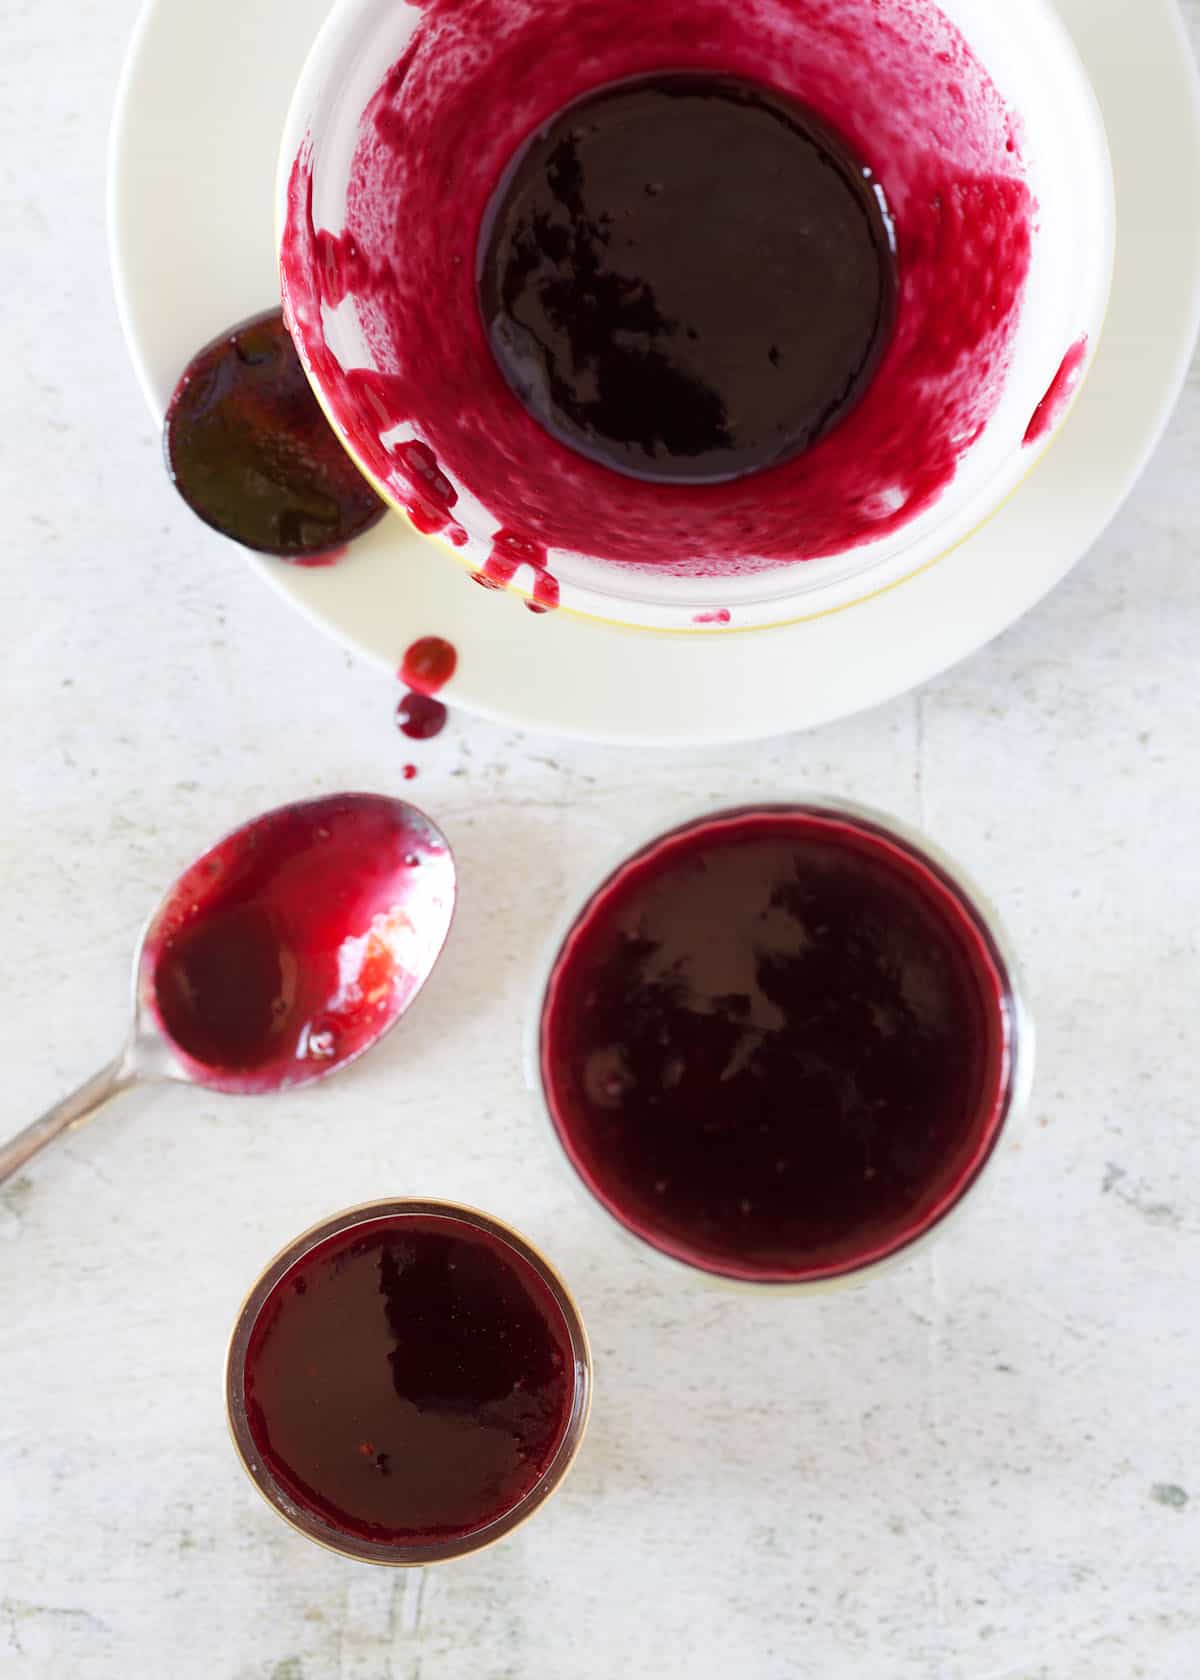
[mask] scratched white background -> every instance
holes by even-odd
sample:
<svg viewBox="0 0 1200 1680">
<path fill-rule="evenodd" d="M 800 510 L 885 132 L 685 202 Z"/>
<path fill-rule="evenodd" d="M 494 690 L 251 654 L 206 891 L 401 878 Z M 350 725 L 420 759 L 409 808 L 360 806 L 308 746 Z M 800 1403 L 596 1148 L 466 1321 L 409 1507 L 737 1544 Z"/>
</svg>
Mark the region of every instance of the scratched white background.
<svg viewBox="0 0 1200 1680">
<path fill-rule="evenodd" d="M 463 719 L 415 753 L 392 730 L 393 691 L 290 613 L 174 500 L 119 338 L 107 277 L 102 223 L 104 135 L 135 0 L 7 0 L 0 26 L 0 240 L 5 342 L 0 390 L 1 623 L 0 1038 L 4 1127 L 17 1127 L 113 1051 L 123 1028 L 128 960 L 140 921 L 179 866 L 226 827 L 277 801 L 347 786 L 397 787 L 401 762 L 420 755 L 415 793 L 445 822 L 462 866 L 462 912 L 450 950 L 412 1021 L 369 1061 L 322 1091 L 252 1104 L 173 1089 L 128 1098 L 0 1192 L 0 1675 L 5 1680 L 488 1680 L 1191 1680 L 1200 1674 L 1200 1127 L 1195 1091 L 1200 978 L 1200 734 L 1198 720 L 1200 385 L 1194 379 L 1166 442 L 1118 523 L 1062 589 L 996 645 L 918 695 L 805 739 L 666 759 L 524 738 Z M 573 886 L 624 837 L 685 802 L 775 795 L 808 786 L 861 797 L 923 822 L 991 888 L 1024 955 L 1042 1037 L 1034 1110 L 973 1210 L 936 1252 L 854 1295 L 787 1303 L 693 1293 L 614 1240 L 559 1177 L 520 1084 L 519 1039 L 531 963 Z M 487 1205 L 543 1242 L 574 1283 L 594 1336 L 600 1386 L 591 1431 L 572 1481 L 542 1517 L 490 1553 L 428 1577 L 356 1567 L 309 1546 L 276 1520 L 245 1482 L 226 1439 L 220 1382 L 224 1340 L 244 1287 L 276 1247 L 322 1214 L 368 1196 L 437 1193 Z"/>
</svg>

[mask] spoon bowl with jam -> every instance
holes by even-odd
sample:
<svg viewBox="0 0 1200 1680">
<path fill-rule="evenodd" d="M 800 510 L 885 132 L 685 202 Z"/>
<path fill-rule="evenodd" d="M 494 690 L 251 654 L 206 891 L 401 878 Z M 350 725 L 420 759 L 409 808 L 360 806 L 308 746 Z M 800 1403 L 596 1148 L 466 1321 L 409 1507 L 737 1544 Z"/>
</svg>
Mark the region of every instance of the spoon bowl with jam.
<svg viewBox="0 0 1200 1680">
<path fill-rule="evenodd" d="M 141 1082 L 168 1079 L 229 1093 L 262 1094 L 301 1086 L 340 1070 L 376 1043 L 402 1017 L 432 971 L 449 932 L 456 896 L 455 867 L 446 839 L 431 820 L 410 804 L 377 794 L 342 794 L 276 808 L 229 834 L 180 876 L 149 921 L 135 963 L 133 1024 L 124 1048 L 103 1070 L 0 1148 L 0 1183 L 46 1145 L 123 1090 Z"/>
</svg>

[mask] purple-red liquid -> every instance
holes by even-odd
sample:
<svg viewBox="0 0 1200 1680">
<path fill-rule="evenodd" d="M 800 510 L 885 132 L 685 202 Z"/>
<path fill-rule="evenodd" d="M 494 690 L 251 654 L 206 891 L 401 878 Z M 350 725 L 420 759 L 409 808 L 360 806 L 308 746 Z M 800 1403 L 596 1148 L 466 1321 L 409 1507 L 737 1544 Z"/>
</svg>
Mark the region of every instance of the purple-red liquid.
<svg viewBox="0 0 1200 1680">
<path fill-rule="evenodd" d="M 259 1091 L 303 1083 L 358 1055 L 400 1014 L 432 966 L 448 929 L 454 898 L 452 866 L 440 837 L 414 808 L 378 796 L 338 796 L 283 808 L 230 835 L 183 875 L 150 929 L 142 960 L 141 990 L 168 1038 L 209 1084 L 232 1090 Z"/>
<path fill-rule="evenodd" d="M 457 667 L 457 651 L 451 643 L 437 636 L 427 636 L 418 639 L 407 649 L 398 672 L 399 679 L 409 690 L 398 703 L 396 713 L 397 726 L 406 737 L 416 740 L 430 739 L 442 732 L 448 717 L 447 706 L 433 696 L 452 678 Z"/>
<path fill-rule="evenodd" d="M 398 672 L 399 680 L 412 690 L 423 695 L 434 695 L 452 678 L 457 667 L 457 653 L 453 645 L 442 637 L 426 636 L 413 642 L 406 651 Z"/>
<path fill-rule="evenodd" d="M 400 1545 L 461 1538 L 506 1515 L 539 1483 L 563 1439 L 575 1399 L 575 1360 L 567 1321 L 551 1290 L 529 1261 L 497 1236 L 463 1220 L 442 1216 L 405 1215 L 377 1219 L 330 1236 L 295 1264 L 268 1295 L 251 1332 L 245 1363 L 245 1400 L 250 1433 L 268 1471 L 295 1502 L 347 1535 Z"/>
<path fill-rule="evenodd" d="M 308 565 L 334 563 L 351 541 L 381 519 L 385 507 L 348 457 L 313 394 L 278 308 L 233 327 L 197 353 L 180 378 L 165 416 L 164 445 L 169 475 L 182 496 L 205 523 L 250 548 Z"/>
<path fill-rule="evenodd" d="M 417 693 L 408 693 L 398 702 L 396 712 L 397 727 L 408 739 L 425 740 L 435 738 L 444 729 L 448 716 L 446 705 L 436 699 Z"/>
<path fill-rule="evenodd" d="M 620 1221 L 651 1244 L 700 1268 L 739 1278 L 780 1281 L 835 1275 L 894 1252 L 942 1216 L 977 1174 L 992 1148 L 1005 1111 L 1010 1074 L 1008 985 L 1000 962 L 979 922 L 934 867 L 882 833 L 837 816 L 769 810 L 732 813 L 670 835 L 629 861 L 601 888 L 572 929 L 554 967 L 541 1024 L 541 1068 L 550 1111 L 561 1141 L 587 1185 Z"/>
<path fill-rule="evenodd" d="M 878 365 L 893 321 L 896 288 L 892 228 L 881 189 L 833 132 L 796 102 L 741 78 L 675 73 L 634 80 L 587 95 L 538 131 L 510 166 L 485 217 L 479 256 L 480 306 L 495 357 L 510 387 L 551 434 L 594 460 L 639 478 L 665 482 L 717 482 L 775 464 L 808 447 L 837 424 L 859 399 Z"/>
</svg>

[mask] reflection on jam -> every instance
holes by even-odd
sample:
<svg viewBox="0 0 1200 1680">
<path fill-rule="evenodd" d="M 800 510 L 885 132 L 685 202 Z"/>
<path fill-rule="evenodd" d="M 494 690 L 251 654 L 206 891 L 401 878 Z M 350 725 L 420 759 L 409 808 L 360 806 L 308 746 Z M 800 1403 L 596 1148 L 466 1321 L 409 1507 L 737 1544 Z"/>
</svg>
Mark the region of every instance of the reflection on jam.
<svg viewBox="0 0 1200 1680">
<path fill-rule="evenodd" d="M 305 1082 L 360 1053 L 400 1014 L 434 962 L 448 927 L 454 897 L 452 868 L 443 844 L 417 811 L 383 797 L 363 795 L 324 799 L 278 810 L 230 836 L 183 875 L 149 933 L 142 965 L 151 1004 L 174 1047 L 200 1068 L 206 1081 L 225 1089 L 268 1090 Z"/>
<path fill-rule="evenodd" d="M 1005 382 L 1029 264 L 1034 213 L 1014 117 L 965 39 L 933 4 L 863 0 L 782 0 L 768 8 L 732 8 L 723 0 L 595 0 L 544 0 L 515 14 L 507 0 L 426 0 L 412 41 L 367 108 L 351 173 L 346 226 L 331 232 L 352 241 L 365 278 L 351 296 L 375 369 L 341 369 L 321 336 L 325 233 L 314 216 L 311 146 L 301 147 L 291 172 L 281 260 L 287 316 L 339 420 L 372 470 L 399 500 L 412 495 L 416 475 L 393 452 L 396 428 L 415 427 L 464 506 L 468 490 L 487 514 L 484 530 L 472 530 L 469 555 L 474 573 L 487 576 L 487 530 L 508 530 L 552 555 L 564 552 L 694 576 L 733 575 L 846 550 L 896 531 L 938 500 L 994 411 Z M 858 404 L 820 440 L 776 467 L 718 484 L 652 482 L 616 471 L 552 436 L 515 393 L 495 360 L 479 307 L 476 262 L 483 219 L 512 160 L 564 110 L 607 86 L 677 72 L 750 81 L 811 113 L 884 188 L 896 231 L 895 322 L 875 375 Z M 713 274 L 726 300 L 765 281 L 745 251 L 731 251 Z M 625 209 L 640 220 L 654 208 L 643 171 L 631 177 Z"/>
<path fill-rule="evenodd" d="M 448 716 L 447 708 L 441 701 L 419 693 L 410 692 L 401 699 L 397 706 L 396 714 L 397 726 L 406 737 L 416 740 L 430 739 L 438 735 L 445 726 Z"/>
<path fill-rule="evenodd" d="M 1038 441 L 1048 434 L 1058 424 L 1076 390 L 1087 356 L 1089 339 L 1085 334 L 1068 351 L 1046 394 L 1033 414 L 1023 440 L 1026 446 Z"/>
<path fill-rule="evenodd" d="M 484 222 L 479 258 L 479 303 L 497 362 L 515 392 L 551 434 L 595 460 L 635 477 L 661 481 L 717 482 L 777 463 L 815 443 L 855 405 L 878 364 L 893 320 L 895 293 L 892 229 L 881 188 L 832 131 L 792 100 L 737 78 L 676 74 L 623 83 L 574 103 L 536 133 L 506 174 Z"/>
<path fill-rule="evenodd" d="M 352 540 L 380 519 L 384 506 L 347 456 L 314 397 L 279 309 L 251 319 L 214 340 L 189 363 L 171 399 L 165 420 L 164 443 L 168 471 L 176 488 L 200 518 L 226 536 L 256 550 L 308 564 L 332 563 Z"/>
<path fill-rule="evenodd" d="M 252 1331 L 246 1358 L 245 1398 L 251 1434 L 269 1472 L 294 1500 L 347 1535 L 398 1544 L 464 1537 L 506 1514 L 540 1481 L 564 1436 L 574 1398 L 574 1358 L 567 1323 L 549 1288 L 526 1259 L 496 1237 L 461 1219 L 413 1215 L 372 1221 L 331 1237 L 297 1262 L 267 1298 Z"/>
<path fill-rule="evenodd" d="M 743 811 L 676 833 L 631 861 L 600 891 L 568 937 L 551 983 L 542 1024 L 542 1066 L 555 1126 L 582 1177 L 617 1217 L 652 1244 L 703 1268 L 733 1276 L 776 1280 L 835 1274 L 897 1249 L 940 1216 L 975 1174 L 994 1142 L 1008 1080 L 1007 1005 L 990 950 L 974 921 L 931 870 L 894 842 L 837 818 Z"/>
</svg>

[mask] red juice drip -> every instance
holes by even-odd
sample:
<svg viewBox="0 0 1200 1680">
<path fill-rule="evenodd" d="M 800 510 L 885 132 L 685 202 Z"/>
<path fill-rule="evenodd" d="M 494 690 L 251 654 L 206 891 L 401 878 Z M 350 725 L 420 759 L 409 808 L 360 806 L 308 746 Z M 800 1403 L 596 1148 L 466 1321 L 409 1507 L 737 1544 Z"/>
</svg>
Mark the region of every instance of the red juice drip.
<svg viewBox="0 0 1200 1680">
<path fill-rule="evenodd" d="M 396 712 L 397 726 L 406 737 L 416 740 L 426 740 L 437 736 L 445 726 L 448 716 L 447 709 L 443 703 L 434 698 L 415 692 L 410 692 L 399 701 Z"/>
<path fill-rule="evenodd" d="M 444 940 L 454 896 L 444 847 L 413 808 L 370 794 L 319 800 L 282 809 L 232 834 L 182 876 L 150 928 L 142 960 L 140 988 L 169 1040 L 218 1089 L 265 1090 L 302 1083 L 359 1054 L 404 1010 Z"/>
<path fill-rule="evenodd" d="M 418 693 L 426 696 L 435 694 L 452 678 L 457 666 L 457 653 L 452 644 L 440 637 L 428 636 L 416 640 L 406 651 L 398 673 L 400 682 Z"/>
<path fill-rule="evenodd" d="M 535 613 L 543 613 L 556 609 L 560 600 L 559 582 L 549 569 L 547 552 L 544 546 L 511 530 L 502 529 L 493 536 L 490 555 L 482 571 L 472 575 L 475 581 L 485 587 L 502 588 L 513 582 L 522 567 L 528 567 L 533 573 L 533 596 L 524 603 Z"/>
<path fill-rule="evenodd" d="M 610 1211 L 644 1240 L 699 1267 L 734 1277 L 775 1280 L 834 1275 L 899 1248 L 941 1216 L 977 1173 L 995 1141 L 1009 1081 L 1007 996 L 986 936 L 936 872 L 888 838 L 837 819 L 769 811 L 733 813 L 666 838 L 617 871 L 579 918 L 559 956 L 548 991 L 541 1028 L 541 1067 L 554 1124 L 575 1168 Z"/>
<path fill-rule="evenodd" d="M 560 590 L 558 580 L 546 570 L 540 570 L 535 577 L 533 597 L 529 604 L 536 610 L 543 613 L 557 609 L 560 602 Z"/>
<path fill-rule="evenodd" d="M 302 1258 L 274 1285 L 253 1326 L 246 1354 L 245 1395 L 248 1426 L 267 1471 L 297 1503 L 345 1534 L 397 1545 L 464 1537 L 507 1514 L 539 1483 L 564 1437 L 574 1397 L 574 1358 L 568 1325 L 551 1291 L 529 1262 L 499 1238 L 457 1218 L 412 1215 L 371 1221 L 334 1235 Z"/>
<path fill-rule="evenodd" d="M 306 569 L 319 569 L 335 565 L 347 556 L 349 549 L 347 544 L 309 556 L 298 557 L 292 562 L 296 565 Z"/>
<path fill-rule="evenodd" d="M 370 268 L 354 237 L 349 232 L 338 237 L 325 229 L 316 235 L 316 258 L 319 289 L 322 302 L 330 308 L 336 308 L 350 295 L 363 289 L 370 281 Z"/>
<path fill-rule="evenodd" d="M 1023 440 L 1026 446 L 1038 441 L 1050 432 L 1058 423 L 1075 391 L 1087 356 L 1088 339 L 1085 334 L 1067 352 L 1046 394 L 1033 414 Z"/>
</svg>

